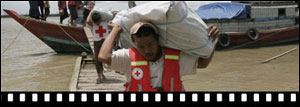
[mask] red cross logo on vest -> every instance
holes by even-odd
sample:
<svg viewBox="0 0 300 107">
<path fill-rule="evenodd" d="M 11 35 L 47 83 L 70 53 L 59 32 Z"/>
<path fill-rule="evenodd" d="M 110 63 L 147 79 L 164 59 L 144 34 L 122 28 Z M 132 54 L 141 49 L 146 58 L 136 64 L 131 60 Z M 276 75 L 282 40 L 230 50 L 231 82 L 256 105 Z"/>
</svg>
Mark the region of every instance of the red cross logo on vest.
<svg viewBox="0 0 300 107">
<path fill-rule="evenodd" d="M 133 69 L 132 76 L 134 79 L 139 80 L 143 77 L 143 73 L 142 69 L 138 68 L 134 68 L 136 69 Z"/>
<path fill-rule="evenodd" d="M 103 36 L 105 32 L 106 34 L 106 29 L 102 29 L 104 28 L 101 26 L 99 26 L 98 30 L 95 30 L 96 33 L 98 33 L 100 38 L 104 37 Z"/>
</svg>

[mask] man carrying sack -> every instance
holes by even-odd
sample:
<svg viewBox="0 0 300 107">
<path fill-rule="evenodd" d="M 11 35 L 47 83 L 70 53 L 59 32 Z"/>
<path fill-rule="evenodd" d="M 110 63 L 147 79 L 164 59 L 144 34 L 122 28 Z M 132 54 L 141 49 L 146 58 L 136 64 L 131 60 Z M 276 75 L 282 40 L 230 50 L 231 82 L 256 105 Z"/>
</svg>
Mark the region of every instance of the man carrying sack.
<svg viewBox="0 0 300 107">
<path fill-rule="evenodd" d="M 103 66 L 101 61 L 100 63 L 97 57 L 99 53 L 101 45 L 102 45 L 106 37 L 108 36 L 109 32 L 107 24 L 108 22 L 112 17 L 112 15 L 105 12 L 94 10 L 92 10 L 87 18 L 86 23 L 91 26 L 92 26 L 92 30 L 94 37 L 93 35 L 94 45 L 94 49 L 96 61 L 96 68 L 98 76 L 97 83 L 98 84 L 100 84 L 102 79 L 106 79 L 105 78 L 103 71 Z M 109 16 L 111 16 L 111 18 L 106 18 Z"/>
<path fill-rule="evenodd" d="M 195 74 L 197 68 L 206 68 L 210 62 L 213 56 L 213 52 L 208 58 L 199 58 L 174 49 L 163 47 L 159 44 L 159 36 L 157 27 L 150 23 L 144 22 L 139 22 L 133 25 L 130 30 L 130 35 L 133 42 L 136 48 L 123 49 L 113 52 L 111 51 L 113 47 L 114 43 L 117 39 L 119 34 L 124 30 L 118 25 L 111 22 L 107 25 L 112 28 L 111 32 L 104 42 L 99 53 L 98 60 L 111 66 L 111 70 L 112 69 L 125 73 L 127 79 L 127 83 L 123 85 L 125 86 L 125 91 L 136 92 L 149 91 L 153 92 L 158 91 L 165 91 L 170 92 L 177 91 L 184 91 L 184 88 L 181 79 L 182 76 L 190 74 Z M 218 36 L 218 30 L 215 25 L 211 25 L 207 27 L 209 31 L 208 36 L 214 41 Z"/>
</svg>

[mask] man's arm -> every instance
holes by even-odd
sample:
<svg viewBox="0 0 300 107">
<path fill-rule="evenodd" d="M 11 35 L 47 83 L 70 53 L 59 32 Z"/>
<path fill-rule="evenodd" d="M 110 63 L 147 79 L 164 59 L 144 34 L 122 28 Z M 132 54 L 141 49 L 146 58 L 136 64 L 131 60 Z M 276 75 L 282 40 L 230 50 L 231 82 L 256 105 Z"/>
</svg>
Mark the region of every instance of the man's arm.
<svg viewBox="0 0 300 107">
<path fill-rule="evenodd" d="M 209 64 L 214 54 L 214 53 L 216 46 L 215 46 L 211 55 L 209 58 L 199 58 L 198 60 L 198 64 L 197 68 L 206 68 Z M 211 40 L 214 41 L 218 38 L 218 36 L 219 31 L 216 26 L 212 25 L 209 25 L 208 28 L 208 30 L 210 30 L 209 34 L 208 32 L 208 37 L 213 39 Z"/>
<path fill-rule="evenodd" d="M 111 22 L 109 22 L 108 25 L 110 27 L 112 27 L 112 30 L 108 37 L 107 37 L 102 45 L 98 56 L 98 60 L 109 65 L 111 65 L 112 51 L 112 49 L 114 45 L 114 41 L 116 41 L 117 37 L 118 36 L 121 31 L 122 33 L 122 28 L 118 25 L 114 24 Z"/>
<path fill-rule="evenodd" d="M 89 26 L 93 26 L 91 19 L 91 15 L 94 10 L 91 10 L 86 20 L 86 22 Z"/>
<path fill-rule="evenodd" d="M 215 48 L 214 49 L 210 57 L 208 58 L 199 58 L 198 60 L 198 64 L 197 68 L 206 68 L 209 64 L 214 54 Z"/>
</svg>

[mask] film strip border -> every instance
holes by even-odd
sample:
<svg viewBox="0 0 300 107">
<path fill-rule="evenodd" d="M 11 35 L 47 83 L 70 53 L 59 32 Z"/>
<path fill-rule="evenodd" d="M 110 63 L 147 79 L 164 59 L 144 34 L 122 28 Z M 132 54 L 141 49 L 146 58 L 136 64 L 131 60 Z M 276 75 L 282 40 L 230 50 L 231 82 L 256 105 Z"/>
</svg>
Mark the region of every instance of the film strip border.
<svg viewBox="0 0 300 107">
<path fill-rule="evenodd" d="M 193 105 L 199 105 L 216 104 L 225 105 L 223 104 L 230 105 L 245 105 L 249 106 L 250 103 L 256 105 L 278 105 L 287 104 L 290 106 L 299 106 L 299 92 L 192 92 L 182 93 L 178 92 L 172 93 L 138 93 L 116 92 L 78 92 L 74 93 L 60 92 L 14 92 L 1 92 L 1 103 L 10 105 L 11 104 L 17 104 L 15 103 L 24 104 L 28 104 L 53 103 L 57 104 L 62 103 L 82 103 L 99 105 L 99 103 L 106 104 L 108 105 L 112 103 L 117 103 L 121 104 L 126 103 L 135 104 L 144 103 L 142 104 L 149 103 L 155 103 L 159 104 L 161 103 L 174 105 L 181 104 L 189 103 Z"/>
</svg>

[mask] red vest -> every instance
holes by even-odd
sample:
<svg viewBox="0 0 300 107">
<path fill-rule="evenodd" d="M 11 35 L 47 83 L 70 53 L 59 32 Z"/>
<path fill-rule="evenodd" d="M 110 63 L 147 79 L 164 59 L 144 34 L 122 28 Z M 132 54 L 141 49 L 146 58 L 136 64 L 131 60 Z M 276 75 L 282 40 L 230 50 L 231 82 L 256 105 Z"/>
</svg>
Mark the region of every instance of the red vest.
<svg viewBox="0 0 300 107">
<path fill-rule="evenodd" d="M 159 91 L 155 88 L 152 88 L 151 85 L 150 72 L 149 61 L 148 61 L 134 48 L 130 48 L 129 51 L 131 63 L 131 81 L 128 83 L 124 84 L 125 88 L 125 91 L 150 91 L 148 92 Z M 181 51 L 167 48 L 164 48 L 164 68 L 162 80 L 162 84 L 163 90 L 161 91 L 184 91 L 180 77 L 179 70 L 179 58 L 180 52 Z"/>
</svg>

